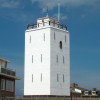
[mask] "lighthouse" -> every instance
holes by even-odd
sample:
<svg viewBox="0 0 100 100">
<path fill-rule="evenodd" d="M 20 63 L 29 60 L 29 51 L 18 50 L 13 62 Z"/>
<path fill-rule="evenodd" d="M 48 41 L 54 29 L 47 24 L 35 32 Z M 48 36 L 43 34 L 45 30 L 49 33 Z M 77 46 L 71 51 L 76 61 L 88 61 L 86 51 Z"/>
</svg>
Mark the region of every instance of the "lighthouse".
<svg viewBox="0 0 100 100">
<path fill-rule="evenodd" d="M 61 25 L 59 20 L 46 16 L 46 17 L 37 19 L 37 24 L 30 24 L 27 26 L 27 30 L 25 32 L 25 57 L 24 76 L 24 96 L 65 96 L 69 96 L 70 94 L 70 42 L 69 33 L 67 29 L 67 26 L 62 24 L 63 25 Z"/>
</svg>

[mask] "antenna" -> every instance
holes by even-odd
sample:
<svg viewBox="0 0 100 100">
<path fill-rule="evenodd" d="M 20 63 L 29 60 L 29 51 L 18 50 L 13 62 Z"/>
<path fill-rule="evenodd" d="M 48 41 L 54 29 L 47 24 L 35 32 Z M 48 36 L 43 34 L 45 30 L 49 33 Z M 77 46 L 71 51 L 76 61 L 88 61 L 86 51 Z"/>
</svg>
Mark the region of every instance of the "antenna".
<svg viewBox="0 0 100 100">
<path fill-rule="evenodd" d="M 58 20 L 60 23 L 60 3 L 58 3 Z"/>
<path fill-rule="evenodd" d="M 47 8 L 47 13 L 46 17 L 48 17 L 48 10 L 49 4 L 46 4 Z"/>
</svg>

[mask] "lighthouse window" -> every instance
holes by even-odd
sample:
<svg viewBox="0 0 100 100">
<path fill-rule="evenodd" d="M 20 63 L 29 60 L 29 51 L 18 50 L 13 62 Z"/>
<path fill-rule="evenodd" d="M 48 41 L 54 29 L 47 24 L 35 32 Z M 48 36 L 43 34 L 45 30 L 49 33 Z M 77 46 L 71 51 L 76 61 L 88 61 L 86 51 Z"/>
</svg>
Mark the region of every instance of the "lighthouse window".
<svg viewBox="0 0 100 100">
<path fill-rule="evenodd" d="M 44 42 L 45 40 L 45 33 L 44 35 Z"/>
<path fill-rule="evenodd" d="M 41 55 L 41 63 L 42 61 L 42 53 Z"/>
<path fill-rule="evenodd" d="M 31 35 L 30 37 L 30 44 L 31 42 Z"/>
<path fill-rule="evenodd" d="M 32 83 L 33 81 L 33 73 L 32 75 Z"/>
<path fill-rule="evenodd" d="M 59 75 L 57 73 L 57 83 L 59 80 Z"/>
<path fill-rule="evenodd" d="M 42 81 L 42 72 L 41 74 L 41 83 Z"/>
<path fill-rule="evenodd" d="M 54 41 L 55 39 L 55 31 L 54 33 Z"/>
<path fill-rule="evenodd" d="M 62 41 L 60 41 L 59 44 L 60 49 L 62 49 Z"/>
<path fill-rule="evenodd" d="M 33 54 L 32 56 L 32 64 L 33 62 Z"/>
<path fill-rule="evenodd" d="M 65 44 L 66 42 L 66 34 L 65 36 Z"/>
<path fill-rule="evenodd" d="M 49 24 L 50 26 L 50 22 L 49 20 Z"/>
<path fill-rule="evenodd" d="M 57 56 L 57 64 L 58 62 L 58 54 Z"/>
<path fill-rule="evenodd" d="M 63 83 L 64 81 L 64 73 L 63 75 Z"/>
<path fill-rule="evenodd" d="M 63 65 L 64 63 L 64 55 L 63 57 Z"/>
<path fill-rule="evenodd" d="M 38 26 L 39 28 L 39 24 L 38 22 Z"/>
</svg>

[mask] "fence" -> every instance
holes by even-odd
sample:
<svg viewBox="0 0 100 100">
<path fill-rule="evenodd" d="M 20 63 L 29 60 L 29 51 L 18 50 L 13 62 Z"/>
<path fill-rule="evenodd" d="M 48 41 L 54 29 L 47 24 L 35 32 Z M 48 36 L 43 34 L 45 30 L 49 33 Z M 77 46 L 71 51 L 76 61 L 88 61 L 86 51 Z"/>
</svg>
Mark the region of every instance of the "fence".
<svg viewBox="0 0 100 100">
<path fill-rule="evenodd" d="M 100 98 L 75 98 L 61 97 L 35 97 L 33 98 L 1 98 L 0 100 L 100 100 Z"/>
</svg>

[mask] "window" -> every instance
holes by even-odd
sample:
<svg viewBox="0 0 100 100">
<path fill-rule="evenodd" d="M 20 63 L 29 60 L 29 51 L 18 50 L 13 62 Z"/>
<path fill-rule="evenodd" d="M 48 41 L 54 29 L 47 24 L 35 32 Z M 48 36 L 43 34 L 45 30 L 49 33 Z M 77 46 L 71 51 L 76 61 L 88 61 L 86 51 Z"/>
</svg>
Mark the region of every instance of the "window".
<svg viewBox="0 0 100 100">
<path fill-rule="evenodd" d="M 63 83 L 64 81 L 64 73 L 63 75 Z"/>
<path fill-rule="evenodd" d="M 60 41 L 59 44 L 60 49 L 62 49 L 62 41 Z"/>
<path fill-rule="evenodd" d="M 41 83 L 42 81 L 42 72 L 41 74 Z"/>
<path fill-rule="evenodd" d="M 42 53 L 41 55 L 41 63 L 42 61 Z"/>
<path fill-rule="evenodd" d="M 38 22 L 38 26 L 39 28 L 39 24 Z"/>
<path fill-rule="evenodd" d="M 0 61 L 0 64 L 1 68 L 6 68 L 6 62 L 2 61 Z"/>
<path fill-rule="evenodd" d="M 58 27 L 59 29 L 59 24 Z"/>
<path fill-rule="evenodd" d="M 57 64 L 58 62 L 58 54 L 57 56 Z"/>
<path fill-rule="evenodd" d="M 5 90 L 5 80 L 3 79 L 1 79 L 1 90 Z"/>
<path fill-rule="evenodd" d="M 53 22 L 53 26 L 55 26 L 55 19 Z"/>
<path fill-rule="evenodd" d="M 43 27 L 44 25 L 44 20 L 42 19 Z"/>
<path fill-rule="evenodd" d="M 32 75 L 32 83 L 33 81 L 33 73 Z"/>
<path fill-rule="evenodd" d="M 92 91 L 92 95 L 96 95 L 96 91 Z"/>
<path fill-rule="evenodd" d="M 32 64 L 33 62 L 33 54 L 32 56 Z"/>
<path fill-rule="evenodd" d="M 30 44 L 31 42 L 31 35 L 30 37 Z"/>
<path fill-rule="evenodd" d="M 45 33 L 44 35 L 44 42 L 45 40 Z"/>
<path fill-rule="evenodd" d="M 54 41 L 55 39 L 55 31 L 54 33 Z"/>
<path fill-rule="evenodd" d="M 64 55 L 63 57 L 63 65 L 64 63 Z"/>
<path fill-rule="evenodd" d="M 49 20 L 49 24 L 50 26 L 50 22 Z"/>
<path fill-rule="evenodd" d="M 59 75 L 57 73 L 57 83 L 59 80 Z"/>
<path fill-rule="evenodd" d="M 65 36 L 65 44 L 66 42 L 66 34 Z"/>
<path fill-rule="evenodd" d="M 13 93 L 14 89 L 14 81 L 6 80 L 6 90 L 8 91 L 12 91 Z"/>
</svg>

